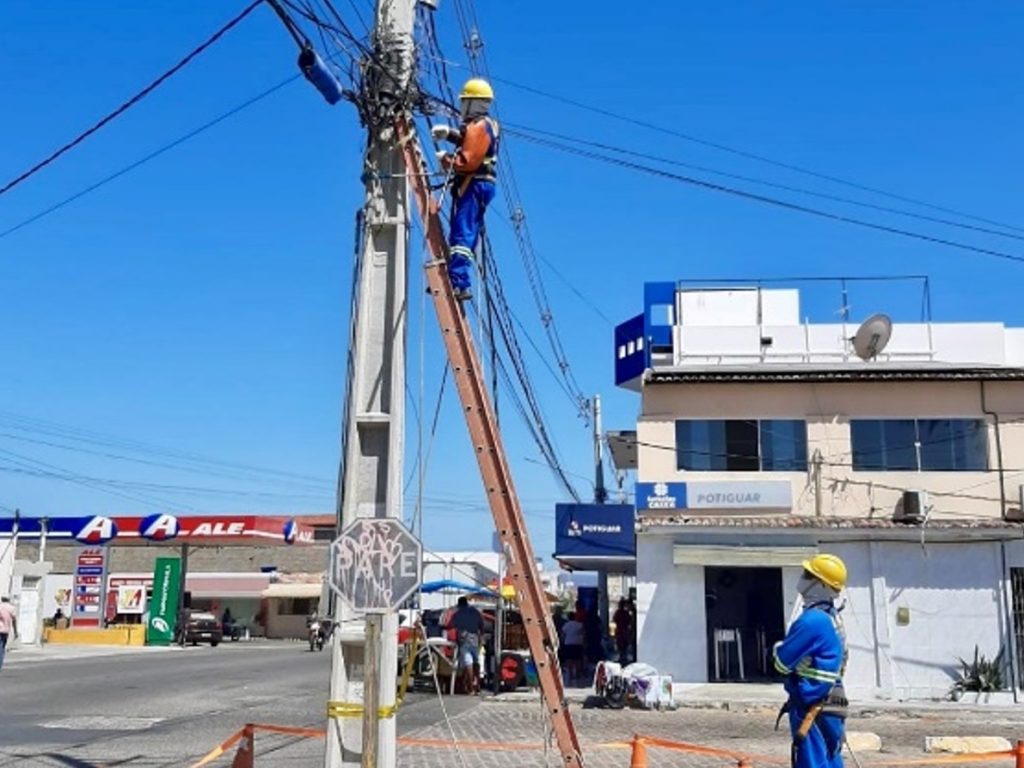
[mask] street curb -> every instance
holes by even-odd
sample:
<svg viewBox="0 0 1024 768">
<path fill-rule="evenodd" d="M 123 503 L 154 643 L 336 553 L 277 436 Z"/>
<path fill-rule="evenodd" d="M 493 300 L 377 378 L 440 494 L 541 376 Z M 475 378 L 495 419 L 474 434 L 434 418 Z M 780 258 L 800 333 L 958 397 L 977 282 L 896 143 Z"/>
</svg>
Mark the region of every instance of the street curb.
<svg viewBox="0 0 1024 768">
<path fill-rule="evenodd" d="M 981 736 L 932 736 L 925 739 L 925 751 L 931 753 L 938 753 L 972 755 L 1012 751 L 1012 744 L 1006 739 L 1001 737 Z"/>
</svg>

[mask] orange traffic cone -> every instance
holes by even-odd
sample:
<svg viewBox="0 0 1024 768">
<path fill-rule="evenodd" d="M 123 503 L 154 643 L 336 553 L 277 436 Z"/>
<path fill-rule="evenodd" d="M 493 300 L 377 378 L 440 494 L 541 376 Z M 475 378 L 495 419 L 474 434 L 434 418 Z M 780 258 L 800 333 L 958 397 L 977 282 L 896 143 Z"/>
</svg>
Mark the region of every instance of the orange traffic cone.
<svg viewBox="0 0 1024 768">
<path fill-rule="evenodd" d="M 245 725 L 231 768 L 254 768 L 254 729 L 252 725 Z"/>
<path fill-rule="evenodd" d="M 646 746 L 644 740 L 638 736 L 634 736 L 632 743 L 632 748 L 630 768 L 649 768 Z"/>
<path fill-rule="evenodd" d="M 1016 744 L 1015 753 L 1015 768 L 1024 768 L 1024 741 L 1018 740 Z"/>
</svg>

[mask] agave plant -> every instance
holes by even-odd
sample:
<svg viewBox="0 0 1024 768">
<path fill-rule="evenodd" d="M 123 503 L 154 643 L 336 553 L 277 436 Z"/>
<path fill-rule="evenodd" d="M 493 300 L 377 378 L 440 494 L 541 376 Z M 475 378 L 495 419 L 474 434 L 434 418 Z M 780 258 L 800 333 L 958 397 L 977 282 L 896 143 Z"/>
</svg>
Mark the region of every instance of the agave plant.
<svg viewBox="0 0 1024 768">
<path fill-rule="evenodd" d="M 956 699 L 966 692 L 981 692 L 986 693 L 1004 690 L 1002 651 L 993 659 L 989 659 L 985 656 L 980 654 L 976 645 L 972 663 L 959 657 L 961 668 L 958 679 L 954 683 L 951 694 Z"/>
</svg>

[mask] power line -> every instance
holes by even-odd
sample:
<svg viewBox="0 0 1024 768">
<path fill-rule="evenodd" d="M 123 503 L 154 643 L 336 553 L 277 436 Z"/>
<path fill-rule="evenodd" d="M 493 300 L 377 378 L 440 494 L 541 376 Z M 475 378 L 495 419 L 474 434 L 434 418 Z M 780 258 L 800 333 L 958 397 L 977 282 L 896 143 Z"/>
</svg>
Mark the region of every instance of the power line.
<svg viewBox="0 0 1024 768">
<path fill-rule="evenodd" d="M 256 479 L 266 483 L 269 477 L 277 478 L 273 482 L 311 487 L 315 489 L 325 486 L 334 486 L 331 481 L 311 475 L 207 457 L 197 454 L 162 447 L 57 423 L 0 411 L 0 423 L 20 432 L 67 440 L 81 443 L 177 460 L 185 464 L 166 464 L 123 456 L 106 454 L 63 444 L 56 444 L 30 438 L 19 438 L 13 435 L 0 435 L 59 448 L 103 455 L 107 457 L 140 463 L 148 463 L 176 470 L 247 480 Z"/>
<path fill-rule="evenodd" d="M 214 118 L 111 174 L 41 211 L 0 232 L 0 240 L 57 211 L 155 159 L 169 151 L 190 140 L 279 91 L 285 87 L 302 78 L 301 73 L 281 81 Z"/>
<path fill-rule="evenodd" d="M 505 127 L 514 131 L 524 132 L 614 152 L 629 156 L 712 174 L 723 177 L 757 184 L 773 188 L 833 201 L 868 209 L 962 229 L 970 231 L 1024 241 L 1024 235 L 1005 232 L 985 227 L 962 223 L 945 218 L 921 214 L 902 209 L 869 203 L 850 198 L 809 189 L 775 182 L 759 178 L 720 170 L 706 166 L 698 165 L 604 143 L 528 126 L 506 123 Z"/>
<path fill-rule="evenodd" d="M 1015 231 L 1024 232 L 1024 227 L 1008 224 L 885 190 L 816 171 L 797 165 L 780 161 L 758 154 L 694 136 L 675 129 L 665 127 L 566 97 L 548 92 L 538 88 L 502 77 L 492 76 L 493 80 L 536 95 L 650 130 L 721 151 L 827 181 L 931 209 Z"/>
<path fill-rule="evenodd" d="M 829 220 L 841 222 L 873 230 L 980 254 L 1017 262 L 1024 262 L 1024 256 L 968 244 L 957 241 L 843 215 L 717 183 L 691 176 L 687 176 L 651 166 L 588 150 L 564 143 L 509 129 L 508 132 L 519 136 L 525 140 L 572 154 L 690 185 L 785 209 L 803 213 Z"/>
<path fill-rule="evenodd" d="M 176 64 L 139 92 L 89 128 L 39 162 L 10 181 L 0 189 L 2 195 L 43 169 L 137 104 L 215 43 L 225 34 L 239 23 L 261 4 L 263 0 L 254 0 L 241 12 L 218 30 L 204 42 L 190 52 Z"/>
<path fill-rule="evenodd" d="M 528 281 L 542 325 L 563 380 L 575 399 L 578 413 L 586 420 L 590 417 L 586 397 L 575 378 L 553 314 L 537 261 L 536 251 L 527 222 L 510 153 L 506 144 L 499 141 L 498 151 L 506 169 L 502 173 L 507 182 L 501 186 L 512 227 Z M 465 47 L 470 57 L 470 67 L 474 74 L 481 74 L 490 78 L 489 66 L 481 37 L 473 3 L 456 0 L 455 7 Z M 495 105 L 492 110 L 500 125 L 501 115 Z M 440 54 L 440 48 L 435 39 L 433 47 Z"/>
</svg>

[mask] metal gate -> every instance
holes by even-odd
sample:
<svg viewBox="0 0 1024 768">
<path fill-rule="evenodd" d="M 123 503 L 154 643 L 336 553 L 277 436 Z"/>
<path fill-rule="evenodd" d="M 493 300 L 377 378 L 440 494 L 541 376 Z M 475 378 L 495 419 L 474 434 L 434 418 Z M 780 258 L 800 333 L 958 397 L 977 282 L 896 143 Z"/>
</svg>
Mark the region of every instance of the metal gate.
<svg viewBox="0 0 1024 768">
<path fill-rule="evenodd" d="M 1016 667 L 1018 676 L 1017 687 L 1024 688 L 1024 568 L 1011 568 L 1013 627 L 1017 659 Z"/>
</svg>

